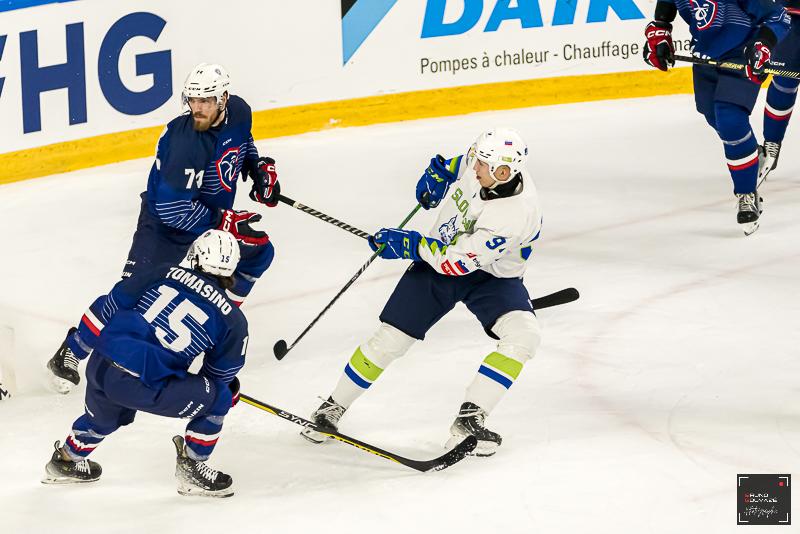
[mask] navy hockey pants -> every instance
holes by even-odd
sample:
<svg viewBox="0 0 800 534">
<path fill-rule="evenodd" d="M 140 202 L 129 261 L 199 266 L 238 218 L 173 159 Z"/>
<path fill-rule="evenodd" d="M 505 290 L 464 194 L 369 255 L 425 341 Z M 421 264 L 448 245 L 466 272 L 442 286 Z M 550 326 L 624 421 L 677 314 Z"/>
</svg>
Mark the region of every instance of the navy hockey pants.
<svg viewBox="0 0 800 534">
<path fill-rule="evenodd" d="M 490 331 L 497 319 L 508 312 L 517 310 L 534 312 L 528 292 L 521 278 L 499 278 L 480 270 L 464 276 L 448 276 L 439 273 L 425 262 L 416 262 L 411 264 L 398 283 L 379 317 L 380 321 L 389 324 L 415 339 L 422 340 L 429 329 L 456 306 L 457 302 L 463 302 L 478 319 L 489 337 L 498 338 Z"/>
<path fill-rule="evenodd" d="M 191 418 L 186 428 L 185 436 L 189 456 L 197 460 L 205 460 L 212 452 L 221 431 L 223 419 L 230 408 L 232 395 L 230 389 L 222 384 L 194 374 L 169 379 L 161 389 L 154 389 L 145 385 L 135 376 L 95 351 L 88 360 L 86 371 L 85 413 L 73 423 L 72 430 L 64 443 L 73 460 L 79 460 L 87 456 L 102 442 L 104 438 L 118 429 L 133 422 L 137 411 L 141 411 L 172 418 Z"/>
</svg>

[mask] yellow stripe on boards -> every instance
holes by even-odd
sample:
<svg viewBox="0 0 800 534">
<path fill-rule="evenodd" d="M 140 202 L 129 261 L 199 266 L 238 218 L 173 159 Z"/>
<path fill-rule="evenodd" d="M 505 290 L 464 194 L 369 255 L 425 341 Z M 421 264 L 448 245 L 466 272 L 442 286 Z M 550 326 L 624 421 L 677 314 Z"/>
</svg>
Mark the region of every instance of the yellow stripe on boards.
<svg viewBox="0 0 800 534">
<path fill-rule="evenodd" d="M 458 115 L 466 113 L 592 101 L 692 93 L 691 68 L 678 68 L 666 73 L 655 70 L 548 78 L 476 85 L 392 94 L 255 111 L 252 134 L 256 140 L 293 135 L 339 127 L 350 127 L 417 119 Z M 154 155 L 156 142 L 163 126 L 109 134 L 0 154 L 0 184 L 71 171 Z"/>
</svg>

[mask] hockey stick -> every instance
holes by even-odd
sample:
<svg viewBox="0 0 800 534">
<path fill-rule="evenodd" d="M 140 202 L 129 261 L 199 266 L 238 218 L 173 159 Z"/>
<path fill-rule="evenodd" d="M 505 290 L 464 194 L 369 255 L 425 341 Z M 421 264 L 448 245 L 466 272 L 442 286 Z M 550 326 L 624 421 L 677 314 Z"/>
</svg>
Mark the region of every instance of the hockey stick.
<svg viewBox="0 0 800 534">
<path fill-rule="evenodd" d="M 681 61 L 701 65 L 712 66 L 730 70 L 742 71 L 746 65 L 728 61 L 719 61 L 691 56 L 674 55 L 674 59 L 677 61 Z M 800 72 L 781 69 L 765 68 L 763 73 L 789 78 L 800 79 Z"/>
<path fill-rule="evenodd" d="M 536 299 L 532 299 L 531 303 L 535 311 L 536 310 L 556 306 L 572 302 L 578 299 L 580 295 L 577 289 L 570 287 L 555 292 Z"/>
<path fill-rule="evenodd" d="M 442 470 L 460 461 L 477 446 L 477 439 L 473 436 L 468 436 L 453 449 L 437 458 L 429 460 L 415 460 L 406 458 L 399 455 L 379 448 L 335 431 L 324 431 L 314 423 L 278 408 L 257 400 L 245 394 L 240 394 L 240 400 L 254 407 L 272 414 L 303 427 L 308 428 L 334 439 L 381 457 L 406 466 L 421 472 Z"/>
<path fill-rule="evenodd" d="M 334 225 L 364 239 L 368 239 L 370 234 L 347 224 L 337 219 L 327 215 L 314 209 L 295 201 L 292 199 L 283 195 L 279 195 L 278 200 L 299 210 L 309 214 L 319 219 Z"/>
<path fill-rule="evenodd" d="M 281 339 L 276 342 L 273 348 L 274 355 L 278 360 L 282 360 L 283 358 L 306 334 L 332 306 L 340 297 L 360 276 L 379 255 L 383 247 L 382 245 L 355 274 L 334 297 L 307 327 L 301 333 L 292 343 L 291 345 L 287 345 L 286 341 Z M 399 225 L 398 228 L 403 228 L 422 206 L 418 204 L 414 208 Z"/>
</svg>

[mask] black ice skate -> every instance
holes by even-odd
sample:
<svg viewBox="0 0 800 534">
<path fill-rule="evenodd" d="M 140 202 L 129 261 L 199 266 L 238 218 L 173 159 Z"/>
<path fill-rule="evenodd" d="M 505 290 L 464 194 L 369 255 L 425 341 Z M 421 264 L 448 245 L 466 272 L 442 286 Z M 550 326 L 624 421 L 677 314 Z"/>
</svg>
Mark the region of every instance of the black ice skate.
<svg viewBox="0 0 800 534">
<path fill-rule="evenodd" d="M 741 225 L 745 235 L 748 236 L 755 232 L 759 227 L 759 219 L 762 212 L 761 204 L 762 200 L 757 191 L 753 193 L 737 194 L 738 206 L 737 222 Z"/>
<path fill-rule="evenodd" d="M 51 371 L 52 375 L 51 380 L 54 388 L 60 393 L 65 394 L 70 392 L 80 381 L 80 376 L 78 370 L 78 359 L 70 349 L 67 344 L 67 340 L 77 329 L 73 327 L 69 331 L 63 342 L 55 354 L 47 363 L 47 368 Z"/>
<path fill-rule="evenodd" d="M 502 442 L 502 439 L 500 435 L 486 428 L 484 424 L 487 415 L 485 411 L 474 403 L 468 402 L 464 402 L 461 406 L 459 413 L 450 429 L 451 437 L 446 444 L 446 448 L 452 448 L 468 436 L 472 435 L 476 437 L 478 441 L 477 447 L 469 454 L 476 456 L 484 457 L 493 455 Z"/>
<path fill-rule="evenodd" d="M 765 141 L 763 145 L 759 147 L 759 162 L 758 183 L 759 187 L 766 179 L 770 172 L 776 169 L 781 147 L 780 143 Z"/>
<path fill-rule="evenodd" d="M 84 459 L 78 462 L 73 462 L 60 446 L 60 442 L 56 441 L 54 445 L 55 451 L 51 459 L 45 467 L 46 474 L 42 482 L 45 484 L 63 484 L 84 483 L 97 481 L 101 475 L 102 471 L 101 466 L 97 463 L 88 459 Z"/>
<path fill-rule="evenodd" d="M 315 423 L 320 430 L 333 432 L 338 431 L 338 424 L 340 419 L 347 409 L 337 403 L 329 396 L 312 414 L 310 419 Z M 302 436 L 312 443 L 320 444 L 332 438 L 322 433 L 309 428 L 307 428 L 300 432 Z"/>
<path fill-rule="evenodd" d="M 176 470 L 175 475 L 178 482 L 177 490 L 179 494 L 186 496 L 228 497 L 233 495 L 232 479 L 229 475 L 213 469 L 201 461 L 197 461 L 188 457 L 183 436 L 174 436 L 172 440 L 177 450 Z"/>
</svg>

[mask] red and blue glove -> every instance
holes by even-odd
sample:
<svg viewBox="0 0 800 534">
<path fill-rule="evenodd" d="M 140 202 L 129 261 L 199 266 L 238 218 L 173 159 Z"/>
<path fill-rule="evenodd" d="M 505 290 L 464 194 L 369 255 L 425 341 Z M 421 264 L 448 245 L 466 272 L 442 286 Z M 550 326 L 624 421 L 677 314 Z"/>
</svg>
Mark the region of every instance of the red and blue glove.
<svg viewBox="0 0 800 534">
<path fill-rule="evenodd" d="M 221 220 L 217 229 L 231 233 L 237 240 L 240 244 L 250 246 L 261 246 L 266 245 L 269 241 L 269 237 L 265 232 L 252 228 L 251 224 L 261 220 L 261 215 L 253 212 L 245 211 L 221 210 Z"/>
<path fill-rule="evenodd" d="M 249 174 L 253 181 L 253 185 L 249 195 L 252 200 L 266 205 L 269 207 L 275 207 L 278 203 L 278 197 L 280 194 L 280 186 L 275 165 L 275 160 L 269 157 L 261 157 L 257 161 L 254 167 L 250 170 Z"/>
<path fill-rule="evenodd" d="M 649 65 L 663 71 L 667 71 L 669 67 L 674 66 L 674 46 L 671 34 L 672 26 L 669 22 L 660 21 L 656 20 L 649 23 L 645 29 L 646 42 L 643 49 L 644 61 Z"/>
<path fill-rule="evenodd" d="M 414 261 L 419 261 L 420 257 L 418 253 L 418 249 L 421 236 L 418 232 L 391 228 L 383 228 L 368 240 L 370 248 L 374 251 L 380 250 L 379 254 L 381 258 L 388 259 L 410 259 Z M 379 248 L 383 245 L 382 249 Z"/>
<path fill-rule="evenodd" d="M 447 166 L 445 160 L 440 154 L 431 159 L 430 164 L 418 182 L 416 189 L 416 197 L 418 202 L 425 209 L 435 208 L 439 204 L 446 194 L 450 184 L 454 182 L 457 177 Z"/>
<path fill-rule="evenodd" d="M 754 83 L 761 85 L 767 78 L 765 71 L 771 59 L 772 49 L 775 45 L 777 39 L 772 31 L 762 25 L 759 31 L 750 43 L 744 48 L 745 68 L 745 75 Z"/>
</svg>

